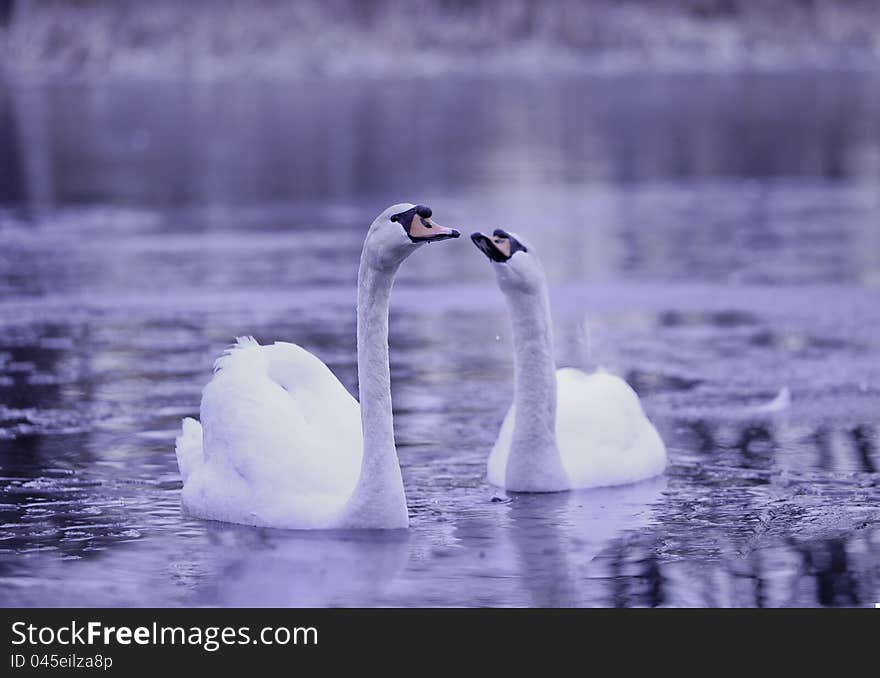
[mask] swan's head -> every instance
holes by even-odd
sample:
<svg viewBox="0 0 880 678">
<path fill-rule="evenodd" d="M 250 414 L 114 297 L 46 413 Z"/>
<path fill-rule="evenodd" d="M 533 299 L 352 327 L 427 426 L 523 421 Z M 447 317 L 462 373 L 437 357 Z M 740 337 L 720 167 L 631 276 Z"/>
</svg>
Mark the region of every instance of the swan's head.
<svg viewBox="0 0 880 678">
<path fill-rule="evenodd" d="M 477 247 L 493 264 L 500 288 L 506 293 L 511 292 L 534 293 L 540 291 L 545 285 L 543 271 L 539 261 L 530 247 L 519 236 L 501 229 L 496 229 L 490 237 L 477 231 L 471 235 L 471 239 Z"/>
<path fill-rule="evenodd" d="M 376 264 L 383 268 L 399 264 L 416 249 L 427 243 L 460 237 L 460 231 L 437 224 L 432 218 L 432 209 L 426 206 L 407 203 L 399 203 L 387 208 L 375 219 L 370 228 L 365 248 L 374 259 Z"/>
</svg>

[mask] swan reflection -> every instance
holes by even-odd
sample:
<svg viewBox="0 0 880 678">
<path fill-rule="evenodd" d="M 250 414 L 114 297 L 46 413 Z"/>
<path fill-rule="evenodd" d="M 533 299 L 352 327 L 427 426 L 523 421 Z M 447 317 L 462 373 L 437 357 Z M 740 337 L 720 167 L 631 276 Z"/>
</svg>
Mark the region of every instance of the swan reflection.
<svg viewBox="0 0 880 678">
<path fill-rule="evenodd" d="M 587 581 L 594 575 L 593 562 L 598 555 L 626 532 L 645 528 L 652 523 L 652 505 L 660 501 L 667 486 L 667 477 L 662 476 L 631 485 L 551 494 L 514 494 L 509 507 L 509 536 L 520 572 L 520 577 L 528 591 L 531 605 L 557 607 L 589 604 Z"/>
<path fill-rule="evenodd" d="M 223 526 L 217 528 L 209 553 L 212 560 L 212 576 L 204 578 L 196 590 L 193 603 L 198 605 L 302 607 L 311 606 L 359 606 L 376 604 L 396 577 L 403 571 L 409 561 L 410 533 L 404 530 L 303 531 L 255 530 L 245 527 Z M 242 536 L 249 544 L 241 544 Z"/>
</svg>

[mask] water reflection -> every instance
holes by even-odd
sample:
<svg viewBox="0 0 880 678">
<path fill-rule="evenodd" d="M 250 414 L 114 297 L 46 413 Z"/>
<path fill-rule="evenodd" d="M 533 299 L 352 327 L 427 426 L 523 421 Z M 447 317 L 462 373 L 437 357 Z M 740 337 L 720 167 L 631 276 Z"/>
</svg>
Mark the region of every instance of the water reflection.
<svg viewBox="0 0 880 678">
<path fill-rule="evenodd" d="M 723 458 L 727 463 L 734 462 L 744 468 L 771 470 L 807 471 L 811 469 L 822 469 L 828 471 L 852 471 L 875 474 L 878 457 L 875 434 L 871 427 L 860 425 L 853 428 L 834 426 L 824 422 L 812 429 L 802 424 L 793 427 L 783 419 L 770 418 L 764 421 L 711 421 L 704 419 L 679 421 L 676 427 L 675 437 L 678 444 L 691 450 L 704 460 Z"/>
<path fill-rule="evenodd" d="M 1 177 L 5 201 L 40 207 L 83 201 L 195 204 L 309 201 L 386 193 L 446 192 L 489 183 L 509 191 L 553 178 L 568 182 L 639 182 L 700 177 L 799 177 L 861 180 L 875 185 L 880 177 L 880 89 L 874 75 L 836 73 L 832 74 L 747 74 L 720 78 L 713 75 L 546 78 L 538 80 L 391 81 L 375 80 L 304 81 L 290 84 L 142 85 L 1 89 L 0 102 L 5 132 L 0 139 L 0 157 L 8 158 Z M 760 190 L 743 204 L 768 238 L 774 237 L 772 211 Z M 708 203 L 695 205 L 707 229 L 727 229 L 725 216 Z M 411 148 L 419 148 L 430 162 L 405 162 Z M 632 230 L 633 242 L 652 240 L 649 231 Z M 410 108 L 399 107 L 400 100 L 414 102 Z M 628 210 L 623 200 L 614 208 Z"/>
<path fill-rule="evenodd" d="M 211 526 L 210 544 L 205 549 L 202 566 L 211 570 L 211 576 L 198 578 L 193 601 L 197 604 L 232 606 L 336 606 L 367 598 L 381 598 L 390 584 L 408 563 L 410 535 L 406 531 L 353 533 L 267 534 L 263 531 L 243 530 L 237 535 L 227 526 Z"/>
<path fill-rule="evenodd" d="M 519 576 L 529 591 L 532 605 L 542 607 L 564 607 L 584 604 L 583 581 L 591 562 L 615 537 L 629 530 L 636 530 L 648 526 L 652 520 L 652 505 L 660 500 L 667 484 L 665 477 L 629 486 L 545 495 L 514 495 L 510 505 L 508 533 L 519 563 Z M 628 599 L 628 605 L 639 604 L 634 596 Z M 648 605 L 656 605 L 657 601 L 649 601 Z"/>
<path fill-rule="evenodd" d="M 859 603 L 854 576 L 849 568 L 845 542 L 841 540 L 829 540 L 812 548 L 805 548 L 801 550 L 803 558 L 803 566 L 808 573 L 815 577 L 817 590 L 816 597 L 821 605 L 855 605 Z"/>
</svg>

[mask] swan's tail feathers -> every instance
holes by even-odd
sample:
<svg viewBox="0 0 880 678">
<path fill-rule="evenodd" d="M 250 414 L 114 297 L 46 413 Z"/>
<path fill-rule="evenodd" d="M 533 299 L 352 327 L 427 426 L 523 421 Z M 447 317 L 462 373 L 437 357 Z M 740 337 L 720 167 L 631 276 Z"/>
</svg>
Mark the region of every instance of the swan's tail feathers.
<svg viewBox="0 0 880 678">
<path fill-rule="evenodd" d="M 187 417 L 182 420 L 182 430 L 176 441 L 176 454 L 180 473 L 185 483 L 192 470 L 203 463 L 202 426 L 197 420 Z"/>
<path fill-rule="evenodd" d="M 252 354 L 253 350 L 262 348 L 253 336 L 240 336 L 236 338 L 234 343 L 227 347 L 221 355 L 214 363 L 213 369 L 215 373 L 227 368 L 239 358 L 245 355 Z"/>
</svg>

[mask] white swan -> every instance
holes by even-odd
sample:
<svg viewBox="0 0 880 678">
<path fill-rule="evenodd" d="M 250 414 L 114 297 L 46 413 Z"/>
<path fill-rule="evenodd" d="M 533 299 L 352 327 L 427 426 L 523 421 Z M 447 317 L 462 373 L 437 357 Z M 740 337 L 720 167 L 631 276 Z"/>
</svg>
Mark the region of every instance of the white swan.
<svg viewBox="0 0 880 678">
<path fill-rule="evenodd" d="M 177 459 L 183 482 L 182 500 L 185 510 L 197 517 L 257 526 L 304 529 L 351 528 L 407 528 L 407 507 L 393 434 L 388 347 L 388 302 L 398 266 L 423 243 L 459 237 L 458 231 L 433 223 L 429 207 L 404 203 L 391 206 L 374 220 L 366 237 L 360 261 L 357 302 L 357 351 L 360 406 L 321 360 L 299 346 L 285 342 L 263 347 L 251 338 L 241 338 L 216 361 L 214 377 L 204 389 L 201 404 L 201 423 L 187 417 L 177 443 Z"/>
<path fill-rule="evenodd" d="M 513 491 L 528 492 L 549 492 L 632 483 L 660 474 L 666 466 L 666 449 L 654 426 L 646 418 L 637 395 L 621 378 L 602 372 L 588 374 L 573 368 L 556 369 L 553 357 L 552 325 L 546 281 L 540 262 L 531 249 L 516 236 L 499 229 L 490 237 L 476 232 L 470 238 L 493 263 L 499 285 L 506 298 L 512 325 L 515 354 L 515 396 L 488 460 L 488 479 L 491 484 Z"/>
</svg>

